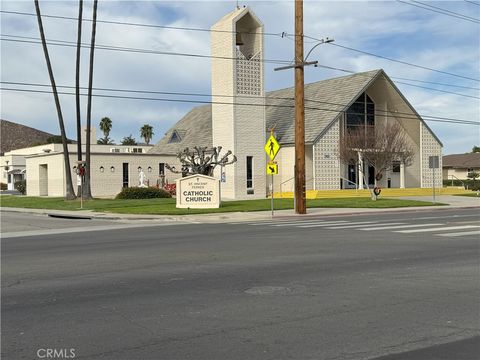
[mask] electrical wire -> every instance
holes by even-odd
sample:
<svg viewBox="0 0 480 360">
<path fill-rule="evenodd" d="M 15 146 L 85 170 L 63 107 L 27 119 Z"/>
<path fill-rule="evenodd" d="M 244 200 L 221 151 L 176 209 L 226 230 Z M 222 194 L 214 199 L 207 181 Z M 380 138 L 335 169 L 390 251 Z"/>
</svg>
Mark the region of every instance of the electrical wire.
<svg viewBox="0 0 480 360">
<path fill-rule="evenodd" d="M 209 58 L 227 60 L 235 60 L 238 58 L 226 57 L 221 57 L 210 55 L 195 54 L 174 52 L 169 52 L 134 48 L 122 47 L 107 45 L 96 45 L 96 49 L 111 51 L 115 51 L 161 55 L 184 56 L 202 58 Z M 11 37 L 15 39 L 10 39 L 0 38 L 0 41 L 8 41 L 24 43 L 41 44 L 38 38 L 33 37 L 5 34 L 1 34 L 0 36 Z M 478 99 L 479 97 L 428 87 L 397 81 L 405 85 L 441 92 L 465 97 Z M 47 39 L 47 44 L 50 45 L 76 48 L 77 44 L 75 42 L 53 39 Z M 278 64 L 291 64 L 291 61 L 283 60 L 275 60 L 265 59 L 253 60 L 251 61 L 261 61 L 265 63 Z M 330 67 L 322 65 L 318 65 L 318 67 L 326 68 L 351 73 L 355 73 L 354 71 Z M 82 42 L 81 47 L 86 48 L 90 48 L 90 45 Z M 17 40 L 19 39 L 27 39 L 25 40 Z"/>
<path fill-rule="evenodd" d="M 469 77 L 457 74 L 436 69 L 420 65 L 415 64 L 401 60 L 399 60 L 380 55 L 365 51 L 353 48 L 336 43 L 328 43 L 328 45 L 337 47 L 363 54 L 375 57 L 394 62 L 418 68 L 435 72 L 464 79 L 480 82 L 480 80 L 476 78 Z"/>
<path fill-rule="evenodd" d="M 139 27 L 152 28 L 172 30 L 191 31 L 214 33 L 237 33 L 237 31 L 224 30 L 212 29 L 201 28 L 187 27 L 171 26 L 155 24 L 151 24 L 128 22 L 105 20 L 101 20 L 97 19 L 96 22 L 114 25 L 121 25 Z M 78 18 L 65 16 L 56 15 L 42 14 L 42 17 L 47 18 L 57 19 L 70 20 L 78 21 Z M 34 13 L 0 10 L 0 13 L 15 15 L 31 16 L 35 17 L 38 16 Z M 241 34 L 258 34 L 262 35 L 271 36 L 282 37 L 282 33 L 274 33 L 256 32 L 242 31 Z M 83 17 L 82 21 L 91 22 L 94 20 Z M 291 34 L 290 36 L 296 36 Z"/>
<path fill-rule="evenodd" d="M 127 93 L 133 93 L 161 95 L 191 96 L 202 97 L 238 98 L 254 99 L 279 100 L 283 100 L 294 101 L 294 97 L 261 96 L 235 95 L 204 94 L 200 93 L 171 92 L 161 91 L 141 90 L 105 88 L 93 87 L 92 90 L 101 91 Z M 51 85 L 45 84 L 21 82 L 0 81 L 1 84 L 9 85 L 43 87 L 51 87 Z M 310 102 L 335 106 L 344 108 L 349 105 L 305 98 L 305 101 Z M 394 112 L 386 110 L 376 109 L 374 114 L 381 116 L 388 114 L 403 115 L 413 115 L 410 113 L 400 112 L 396 111 Z M 447 118 L 427 115 L 419 115 L 421 118 L 426 117 L 436 119 L 463 121 L 467 121 L 469 120 Z M 67 86 L 57 85 L 57 88 L 74 89 L 76 88 L 73 86 Z M 84 90 L 88 89 L 85 87 L 80 87 L 80 89 Z M 355 101 L 358 103 L 363 103 L 360 101 Z"/>
<path fill-rule="evenodd" d="M 263 107 L 288 108 L 294 109 L 295 105 L 264 104 L 252 103 L 240 103 L 216 101 L 193 100 L 185 99 L 152 98 L 148 97 L 126 96 L 99 94 L 92 94 L 92 97 L 104 98 L 123 99 L 133 100 L 156 101 L 166 102 L 187 103 L 205 104 L 234 105 L 244 106 Z M 427 115 L 424 120 L 438 122 L 480 126 L 480 122 L 449 118 L 437 119 L 426 119 Z M 32 93 L 52 94 L 54 91 L 8 88 L 2 87 L 0 90 L 7 91 L 12 91 Z M 320 111 L 333 112 L 337 113 L 342 112 L 337 109 L 332 109 L 312 107 L 305 107 L 305 110 Z M 414 116 L 397 116 L 395 112 L 389 114 L 395 114 L 394 117 L 400 119 L 418 120 L 418 117 Z M 70 92 L 58 92 L 59 95 L 70 95 L 74 96 L 77 94 Z M 88 96 L 85 93 L 81 93 L 80 96 Z M 364 115 L 359 113 L 351 113 L 358 115 Z"/>
<path fill-rule="evenodd" d="M 160 55 L 178 56 L 213 59 L 230 60 L 237 60 L 237 58 L 199 54 L 175 52 L 171 52 L 155 50 L 125 47 L 98 44 L 94 46 L 96 50 L 116 51 L 132 53 L 138 53 Z M 1 34 L 0 42 L 1 41 L 20 43 L 41 44 L 39 39 L 32 37 L 21 36 L 6 34 Z M 47 39 L 47 45 L 75 48 L 78 46 L 75 42 L 51 39 Z M 267 63 L 280 64 L 284 65 L 292 62 L 285 60 L 252 59 L 248 61 L 257 61 Z M 81 48 L 90 48 L 90 44 L 82 43 Z M 4 38 L 4 36 L 14 38 L 10 39 Z"/>
<path fill-rule="evenodd" d="M 480 23 L 480 21 L 477 19 L 458 13 L 442 8 L 427 4 L 424 3 L 419 1 L 411 0 L 411 2 L 401 1 L 403 0 L 397 0 L 398 2 L 413 6 L 424 9 L 430 11 L 438 13 L 452 17 L 457 18 L 471 22 L 476 23 Z"/>
<path fill-rule="evenodd" d="M 465 2 L 470 3 L 475 5 L 480 6 L 480 3 L 474 2 L 475 1 L 464 0 Z"/>
</svg>

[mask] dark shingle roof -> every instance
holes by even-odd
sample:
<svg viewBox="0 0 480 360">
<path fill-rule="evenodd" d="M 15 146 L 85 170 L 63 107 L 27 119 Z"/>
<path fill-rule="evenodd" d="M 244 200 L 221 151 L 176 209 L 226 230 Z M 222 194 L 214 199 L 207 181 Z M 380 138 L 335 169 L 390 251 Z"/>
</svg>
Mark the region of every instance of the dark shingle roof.
<svg viewBox="0 0 480 360">
<path fill-rule="evenodd" d="M 29 147 L 37 143 L 45 143 L 49 137 L 55 136 L 54 135 L 26 126 L 5 120 L 0 120 L 0 152 L 2 155 L 6 152 L 13 150 Z"/>
<path fill-rule="evenodd" d="M 442 159 L 443 167 L 462 168 L 480 168 L 480 153 L 468 153 L 464 154 L 457 154 L 445 155 Z"/>
<path fill-rule="evenodd" d="M 379 75 L 384 74 L 382 69 L 359 73 L 347 76 L 324 80 L 305 85 L 305 99 L 315 100 L 305 102 L 305 143 L 313 143 L 332 121 L 356 99 Z M 164 138 L 157 143 L 150 151 L 150 153 L 165 154 L 176 154 L 186 147 L 201 146 L 212 146 L 212 131 L 211 104 L 194 108 L 188 113 L 167 132 Z M 289 144 L 294 143 L 294 87 L 268 92 L 266 96 L 266 132 L 274 125 L 278 141 L 282 144 Z M 168 143 L 174 131 L 184 134 L 180 142 Z"/>
</svg>

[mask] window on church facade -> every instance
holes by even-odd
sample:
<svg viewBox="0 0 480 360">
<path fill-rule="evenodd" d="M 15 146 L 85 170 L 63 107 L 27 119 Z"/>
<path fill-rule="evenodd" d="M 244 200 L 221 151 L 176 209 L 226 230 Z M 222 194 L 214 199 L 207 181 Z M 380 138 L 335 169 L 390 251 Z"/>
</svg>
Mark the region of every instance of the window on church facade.
<svg viewBox="0 0 480 360">
<path fill-rule="evenodd" d="M 247 194 L 253 194 L 253 156 L 247 156 L 246 159 L 246 178 Z"/>
<path fill-rule="evenodd" d="M 375 105 L 371 98 L 364 92 L 348 109 L 346 112 L 346 130 L 349 131 L 356 130 L 362 127 L 366 129 L 374 127 L 375 123 Z"/>
</svg>

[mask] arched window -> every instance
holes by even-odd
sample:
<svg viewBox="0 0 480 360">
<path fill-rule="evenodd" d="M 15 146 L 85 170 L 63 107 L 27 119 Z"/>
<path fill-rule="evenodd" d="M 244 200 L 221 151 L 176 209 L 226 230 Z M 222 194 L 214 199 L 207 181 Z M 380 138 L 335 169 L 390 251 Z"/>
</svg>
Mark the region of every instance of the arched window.
<svg viewBox="0 0 480 360">
<path fill-rule="evenodd" d="M 361 127 L 365 127 L 366 128 L 371 127 L 373 128 L 375 124 L 375 105 L 373 101 L 366 93 L 362 93 L 351 106 L 347 109 L 346 114 L 346 130 L 355 130 Z"/>
</svg>

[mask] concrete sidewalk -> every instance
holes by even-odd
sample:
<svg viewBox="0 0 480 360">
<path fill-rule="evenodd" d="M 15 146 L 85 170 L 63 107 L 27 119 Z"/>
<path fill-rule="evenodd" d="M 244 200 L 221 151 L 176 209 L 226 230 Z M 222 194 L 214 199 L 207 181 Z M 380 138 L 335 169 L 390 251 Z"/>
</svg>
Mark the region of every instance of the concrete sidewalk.
<svg viewBox="0 0 480 360">
<path fill-rule="evenodd" d="M 129 221 L 138 221 L 145 220 L 161 222 L 186 221 L 214 223 L 217 222 L 236 222 L 266 220 L 271 219 L 272 215 L 271 211 L 244 212 L 232 212 L 203 214 L 181 215 L 155 215 L 133 214 L 123 214 L 96 212 L 89 210 L 69 211 L 61 210 L 15 208 L 1 207 L 1 211 L 29 213 L 71 218 L 84 218 L 104 220 Z M 459 196 L 444 195 L 435 197 L 438 203 L 448 204 L 448 206 L 438 206 L 416 207 L 378 209 L 362 208 L 309 208 L 306 215 L 296 215 L 293 209 L 285 210 L 277 210 L 273 213 L 275 218 L 301 217 L 316 216 L 343 215 L 365 213 L 392 212 L 419 211 L 431 210 L 435 209 L 442 210 L 457 208 L 480 208 L 480 197 L 469 197 Z M 401 199 L 409 200 L 432 201 L 431 197 L 420 196 L 422 197 L 406 197 Z"/>
</svg>

